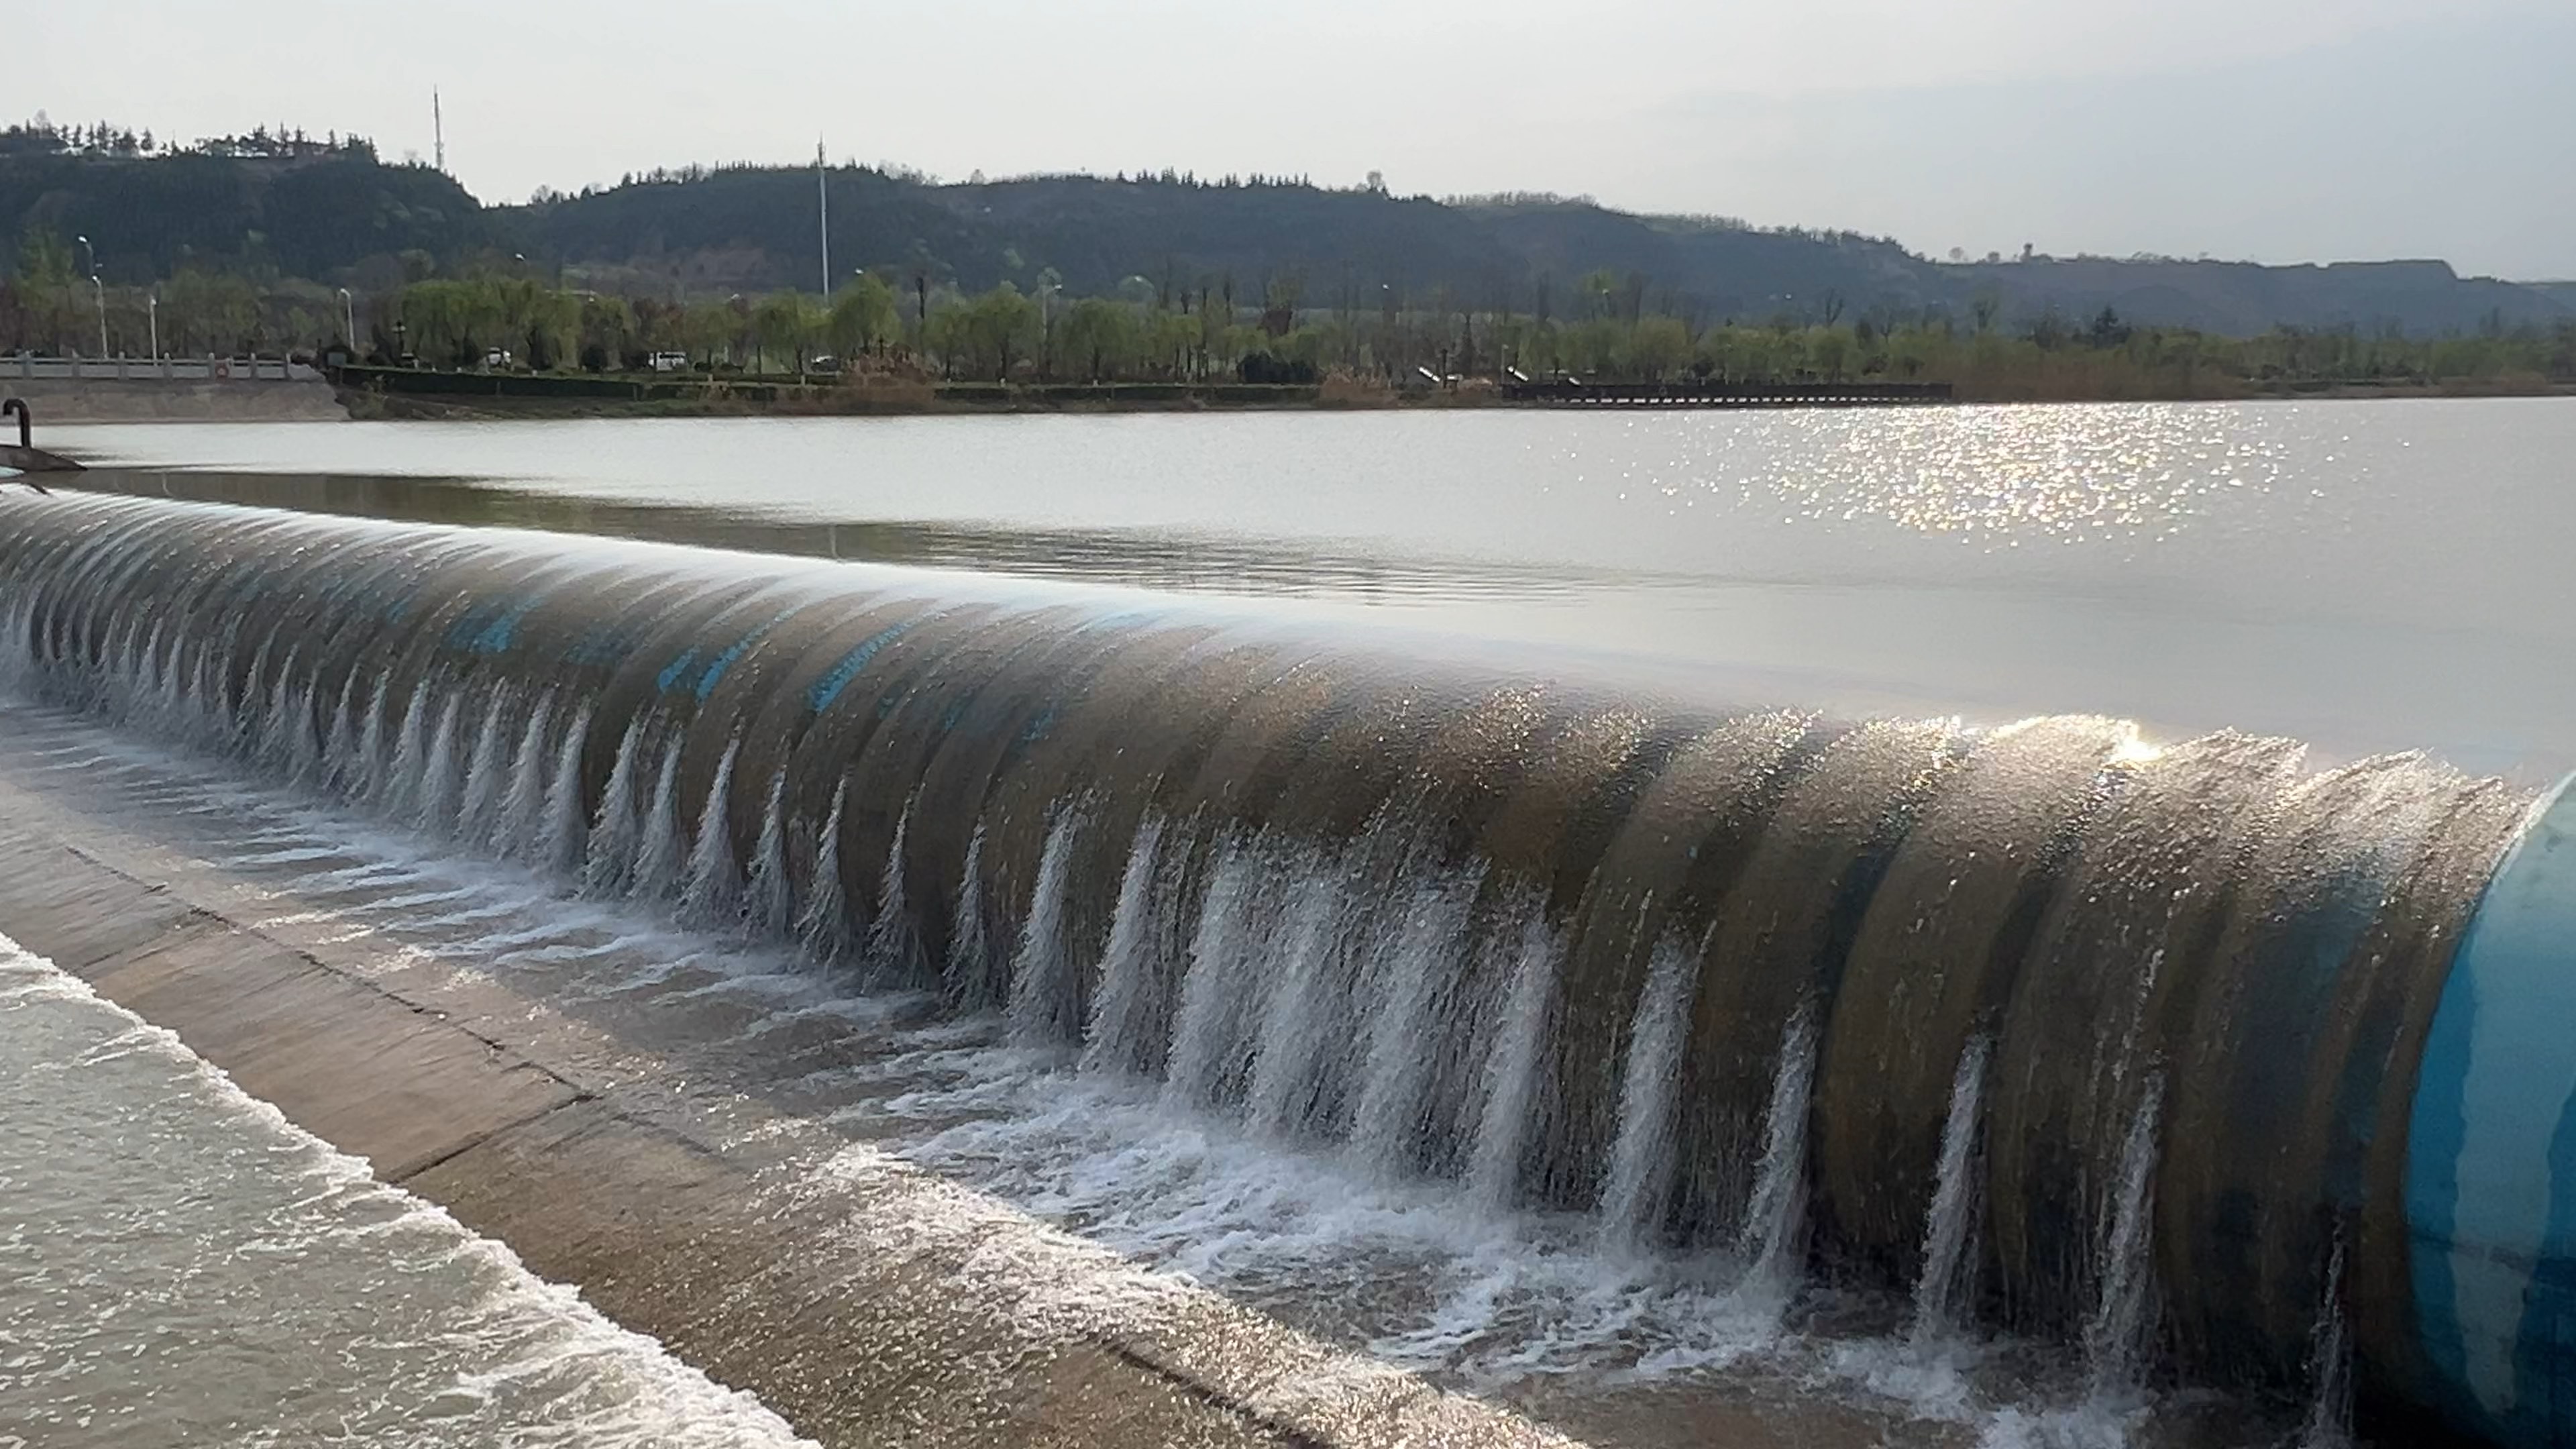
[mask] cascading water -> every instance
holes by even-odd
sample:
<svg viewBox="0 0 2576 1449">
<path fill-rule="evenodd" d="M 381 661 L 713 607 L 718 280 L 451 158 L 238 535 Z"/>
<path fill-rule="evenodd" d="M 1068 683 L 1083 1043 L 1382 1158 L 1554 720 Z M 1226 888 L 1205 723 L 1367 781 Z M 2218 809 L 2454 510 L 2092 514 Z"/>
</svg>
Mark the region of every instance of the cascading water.
<svg viewBox="0 0 2576 1449">
<path fill-rule="evenodd" d="M 460 784 L 456 740 L 462 695 L 447 694 L 438 711 L 436 724 L 431 731 L 416 796 L 415 825 L 425 833 L 446 834 L 456 825 Z"/>
<path fill-rule="evenodd" d="M 533 847 L 535 854 L 527 858 L 542 869 L 558 872 L 574 871 L 582 865 L 590 827 L 582 808 L 581 751 L 593 714 L 586 703 L 577 710 L 569 728 L 564 731 L 550 774 L 546 775 L 536 837 L 513 837 L 511 842 L 524 848 Z M 531 731 L 522 746 L 533 751 L 542 748 L 542 722 L 532 722 Z"/>
<path fill-rule="evenodd" d="M 2342 1304 L 2345 1250 L 2338 1240 L 2329 1257 L 2311 1364 L 2312 1388 L 2309 1407 L 2298 1440 L 2299 1449 L 2351 1449 L 2353 1413 L 2349 1327 Z"/>
<path fill-rule="evenodd" d="M 1145 1070 L 1146 1064 L 1131 1055 L 1132 1047 L 1151 1030 L 1139 1017 L 1149 1004 L 1158 962 L 1156 894 L 1166 883 L 1161 877 L 1163 823 L 1157 818 L 1141 820 L 1122 871 L 1101 973 L 1101 980 L 1085 1030 L 1080 1067 L 1089 1072 Z M 980 834 L 971 850 L 980 861 Z"/>
<path fill-rule="evenodd" d="M 1222 848 L 1213 868 L 1189 950 L 1176 1009 L 1164 1077 L 1164 1096 L 1178 1106 L 1206 1107 L 1218 1106 L 1230 1076 L 1238 1072 L 1237 1047 L 1252 997 L 1264 986 L 1254 958 L 1253 929 L 1247 919 L 1263 868 L 1252 855 L 1229 845 Z"/>
<path fill-rule="evenodd" d="M 654 901 L 675 899 L 685 880 L 687 852 L 681 831 L 682 809 L 677 786 L 683 746 L 676 737 L 665 746 L 641 816 L 632 864 L 630 894 Z"/>
<path fill-rule="evenodd" d="M 1062 1071 L 1145 1077 L 1170 1109 L 1229 1116 L 1261 1142 L 1318 1145 L 1385 1179 L 1445 1179 L 1482 1210 L 1591 1214 L 1593 1237 L 1626 1253 L 1733 1254 L 1748 1306 L 1786 1312 L 1814 1256 L 1912 1293 L 1917 1334 L 1971 1333 L 1981 1323 L 2082 1341 L 2100 1392 L 2126 1392 L 2169 1341 L 2183 1371 L 2288 1386 L 2311 1376 L 2320 1306 L 2403 1276 L 2407 1104 L 2453 947 L 2526 799 L 2413 758 L 2299 776 L 2288 746 L 2221 735 L 2156 751 L 2106 720 L 2042 720 L 2003 730 L 1739 711 L 1329 648 L 1269 625 L 1114 608 L 1065 591 L 991 591 L 888 570 L 130 500 L 14 499 L 0 518 L 6 664 L 20 689 L 246 763 L 391 819 L 533 864 L 587 898 L 638 902 L 1002 1018 L 1013 1041 L 1063 1050 Z M 2354 1315 L 2334 1351 L 2360 1375 L 2411 1362 L 2403 1315 Z"/>
<path fill-rule="evenodd" d="M 1763 1148 L 1738 1245 L 1746 1263 L 1746 1290 L 1754 1306 L 1773 1317 L 1785 1306 L 1801 1264 L 1802 1234 L 1806 1226 L 1808 1110 L 1816 1061 L 1817 1040 L 1812 1009 L 1802 1003 L 1791 1016 L 1779 1052 L 1777 1073 L 1765 1117 Z"/>
<path fill-rule="evenodd" d="M 427 720 L 429 691 L 425 680 L 408 692 L 389 768 L 382 775 L 369 776 L 367 783 L 392 815 L 417 817 L 415 803 L 427 788 L 434 768 L 428 757 Z M 200 650 L 197 680 L 190 692 L 192 699 L 207 712 L 209 721 L 222 702 L 212 689 L 210 650 Z"/>
<path fill-rule="evenodd" d="M 1021 938 L 1012 959 L 1007 1015 L 1011 1039 L 1023 1046 L 1040 1047 L 1060 1044 L 1070 1033 L 1072 943 L 1066 939 L 1066 893 L 1071 847 L 1081 824 L 1078 807 L 1060 810 L 1046 837 Z M 982 910 L 979 874 L 982 854 L 980 827 L 968 850 L 966 883 L 961 888 L 961 902 L 971 897 L 975 904 L 974 922 L 980 948 Z M 961 948 L 961 953 L 980 960 L 980 950 Z"/>
<path fill-rule="evenodd" d="M 1333 875 L 1310 865 L 1292 877 L 1295 882 L 1274 945 L 1243 959 L 1274 967 L 1258 1016 L 1248 1013 L 1237 1021 L 1243 1035 L 1235 1050 L 1251 1063 L 1244 1087 L 1246 1120 L 1257 1133 L 1286 1136 L 1310 1127 L 1316 1116 L 1313 1078 L 1325 1068 L 1325 1056 L 1333 1047 L 1340 995 L 1332 985 L 1346 906 Z"/>
<path fill-rule="evenodd" d="M 964 1006 L 970 983 L 978 986 L 987 979 L 991 952 L 981 878 L 984 836 L 980 823 L 970 838 L 951 930 L 944 976 L 951 999 Z M 1040 927 L 1044 896 L 1032 904 L 1030 928 L 1023 934 L 1022 953 L 1030 951 L 1034 937 L 1043 932 L 1052 949 L 1052 924 Z M 1025 1046 L 1039 1044 L 1026 1021 L 1014 1022 L 1014 1032 Z M 1013 962 L 1014 989 L 1024 996 L 1034 993 L 1035 986 L 1020 986 L 1020 966 Z"/>
<path fill-rule="evenodd" d="M 1924 1232 L 1922 1269 L 1916 1285 L 1909 1336 L 1918 1349 L 1957 1331 L 1962 1272 L 1972 1231 L 1975 1202 L 1974 1160 L 1980 1127 L 1983 1092 L 1991 1039 L 1981 1033 L 1962 1055 L 1951 1090 L 1949 1113 L 1943 1129 L 1937 1184 Z"/>
<path fill-rule="evenodd" d="M 1661 1207 L 1668 1185 L 1673 1137 L 1674 1098 L 1686 1037 L 1693 973 L 1690 953 L 1680 943 L 1667 940 L 1655 949 L 1632 1025 L 1615 1141 L 1600 1209 L 1604 1238 L 1616 1246 L 1628 1246 L 1659 1224 Z"/>
<path fill-rule="evenodd" d="M 2094 1397 L 2111 1401 L 2133 1397 L 2140 1384 L 2147 1336 L 2152 1331 L 2155 1302 L 2152 1232 L 2153 1195 L 2164 1094 L 2162 1078 L 2152 1076 L 2145 1085 L 2120 1156 L 2115 1192 L 2100 1249 L 2099 1300 L 2084 1330 L 2085 1354 Z"/>
<path fill-rule="evenodd" d="M 1369 1020 L 1362 1085 L 1355 1104 L 1351 1143 L 1356 1156 L 1368 1167 L 1384 1175 L 1402 1174 L 1416 1166 L 1429 1121 L 1428 1102 L 1438 1082 L 1440 1032 L 1455 992 L 1482 873 L 1472 870 L 1454 878 L 1435 877 L 1418 886 L 1404 913 L 1404 925 L 1393 943 L 1387 1004 Z"/>
<path fill-rule="evenodd" d="M 584 892 L 596 898 L 618 894 L 629 884 L 639 836 L 634 800 L 636 759 L 643 732 L 643 720 L 637 719 L 623 729 L 594 819 L 587 831 L 581 856 Z M 576 808 L 572 818 L 581 818 Z"/>
<path fill-rule="evenodd" d="M 844 818 L 845 792 L 837 787 L 818 834 L 804 907 L 793 916 L 796 940 L 810 960 L 829 962 L 842 954 L 850 938 L 840 870 L 838 842 Z"/>
<path fill-rule="evenodd" d="M 507 697 L 496 690 L 488 702 L 475 733 L 464 776 L 458 825 L 460 839 L 478 848 L 489 849 L 501 815 L 505 772 L 516 773 L 502 755 L 502 736 L 506 727 Z"/>
<path fill-rule="evenodd" d="M 737 918 L 740 908 L 740 886 L 726 813 L 740 742 L 732 740 L 726 747 L 701 813 L 685 868 L 679 913 L 683 922 L 701 928 L 722 928 Z"/>
<path fill-rule="evenodd" d="M 781 939 L 791 932 L 794 912 L 793 887 L 787 853 L 784 807 L 785 776 L 783 772 L 774 775 L 767 791 L 755 853 L 747 874 L 744 925 L 752 939 Z"/>
<path fill-rule="evenodd" d="M 391 672 L 379 673 L 373 683 L 363 723 L 356 741 L 356 757 L 334 776 L 335 785 L 345 794 L 356 796 L 391 775 L 385 756 L 384 731 L 385 708 L 392 681 Z M 166 728 L 175 733 L 184 728 L 181 712 L 186 702 L 179 689 L 176 665 L 177 640 L 174 634 L 171 662 L 164 672 L 165 706 L 161 714 Z M 350 677 L 353 683 L 359 676 L 354 670 Z"/>
<path fill-rule="evenodd" d="M 1529 915 L 1518 934 L 1506 932 L 1496 939 L 1496 951 L 1508 961 L 1507 983 L 1487 1054 L 1467 1184 L 1474 1201 L 1487 1206 L 1508 1206 L 1516 1193 L 1528 1140 L 1531 1104 L 1538 1090 L 1550 992 L 1554 987 L 1560 945 L 1541 919 Z"/>
<path fill-rule="evenodd" d="M 506 783 L 502 787 L 490 830 L 483 842 L 488 848 L 507 856 L 540 863 L 548 862 L 548 772 L 547 739 L 555 708 L 553 692 L 549 690 L 530 713 L 508 762 Z"/>
<path fill-rule="evenodd" d="M 905 888 L 905 847 L 918 799 L 918 794 L 907 798 L 897 821 L 882 868 L 876 895 L 877 904 L 864 949 L 871 982 L 900 981 L 918 977 L 921 933 L 914 924 Z M 840 815 L 841 800 L 836 797 L 834 815 Z"/>
</svg>

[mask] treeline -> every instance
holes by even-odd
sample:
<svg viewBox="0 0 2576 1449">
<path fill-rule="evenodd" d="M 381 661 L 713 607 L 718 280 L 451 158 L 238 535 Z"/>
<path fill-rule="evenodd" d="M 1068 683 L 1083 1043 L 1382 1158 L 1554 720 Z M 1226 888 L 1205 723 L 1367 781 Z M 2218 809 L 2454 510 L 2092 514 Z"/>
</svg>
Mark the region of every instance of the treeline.
<svg viewBox="0 0 2576 1449">
<path fill-rule="evenodd" d="M 645 371 L 676 354 L 692 371 L 773 376 L 804 374 L 828 356 L 837 368 L 988 382 L 1314 382 L 1333 375 L 1386 387 L 1468 386 L 1512 373 L 1606 381 L 1929 381 L 1990 398 L 2190 398 L 2334 386 L 2534 388 L 2576 384 L 2576 324 L 2487 326 L 2471 334 L 2417 339 L 2389 330 L 2277 328 L 2249 339 L 2133 324 L 2108 307 L 2080 319 L 2050 311 L 2016 324 L 1985 300 L 1958 315 L 1941 308 L 1694 322 L 1612 272 L 1587 275 L 1550 311 L 1459 307 L 1444 293 L 1420 300 L 1383 288 L 1371 306 L 1349 291 L 1317 302 L 1282 284 L 1241 295 L 1221 286 L 1169 287 L 1136 276 L 1108 295 L 1075 296 L 1046 274 L 1027 292 L 1009 281 L 975 292 L 914 277 L 860 273 L 827 298 L 793 289 L 694 301 L 564 288 L 519 263 L 363 295 L 290 279 L 262 284 L 232 272 L 187 267 L 154 285 L 112 287 L 89 279 L 77 248 L 40 235 L 22 242 L 16 271 L 0 285 L 0 351 L 98 354 L 103 314 L 109 353 L 145 355 L 155 326 L 164 354 L 351 351 L 369 360 L 429 367 L 602 372 Z"/>
<path fill-rule="evenodd" d="M 33 233 L 21 243 L 13 271 L 0 279 L 0 353 L 147 356 L 156 344 L 163 355 L 311 352 L 344 333 L 346 312 L 334 288 L 289 276 L 259 280 L 234 270 L 186 265 L 156 283 L 112 286 L 92 270 L 85 248 L 50 233 Z"/>
<path fill-rule="evenodd" d="M 787 373 L 803 371 L 818 355 L 887 356 L 905 336 L 893 291 L 875 277 L 860 277 L 828 301 L 792 291 L 691 303 L 560 289 L 524 275 L 490 275 L 472 279 L 419 281 L 400 290 L 367 326 L 367 352 L 373 360 L 452 368 L 487 366 L 495 353 L 506 354 L 506 366 L 536 371 L 641 371 L 659 354 L 683 354 L 698 368 Z"/>
<path fill-rule="evenodd" d="M 203 137 L 184 145 L 174 138 L 158 141 L 147 127 L 139 131 L 104 121 L 66 126 L 55 124 L 40 110 L 30 121 L 0 127 L 0 156 L 52 156 L 130 159 L 187 154 L 235 159 L 305 159 L 339 155 L 376 159 L 376 148 L 367 138 L 330 132 L 319 138 L 283 124 L 274 132 L 262 125 L 244 134 Z"/>
<path fill-rule="evenodd" d="M 828 354 L 843 368 L 905 370 L 951 380 L 1001 382 L 1211 381 L 1310 382 L 1332 375 L 1401 386 L 1456 386 L 1511 373 L 1608 381 L 1946 381 L 1982 397 L 2204 397 L 2312 386 L 2436 387 L 2463 383 L 2513 388 L 2576 383 L 2576 322 L 2433 339 L 2346 329 L 2279 329 L 2244 340 L 2131 324 L 2109 307 L 2084 320 L 2050 314 L 2010 327 L 1989 307 L 1959 317 L 1937 309 L 1802 322 L 1787 316 L 1695 326 L 1684 316 L 1656 311 L 1607 274 L 1584 279 L 1565 316 L 1427 307 L 1387 294 L 1378 307 L 1306 306 L 1277 293 L 1237 298 L 1211 289 L 1159 291 L 1138 278 L 1116 295 L 1075 297 L 1048 282 L 1028 293 L 1007 282 L 977 293 L 925 285 L 901 290 L 865 273 L 828 298 L 792 291 L 693 303 L 572 292 L 521 275 L 416 283 L 389 300 L 369 342 L 375 355 L 438 367 L 482 367 L 496 350 L 521 369 L 642 370 L 656 354 L 683 354 L 693 369 L 776 375 L 802 372 Z"/>
</svg>

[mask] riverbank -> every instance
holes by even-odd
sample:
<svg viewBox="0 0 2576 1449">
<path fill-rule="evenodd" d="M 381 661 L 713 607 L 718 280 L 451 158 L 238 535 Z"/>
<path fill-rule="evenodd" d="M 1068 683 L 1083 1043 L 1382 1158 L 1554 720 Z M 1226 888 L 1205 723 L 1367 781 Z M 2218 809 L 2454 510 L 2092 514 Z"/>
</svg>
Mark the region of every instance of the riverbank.
<svg viewBox="0 0 2576 1449">
<path fill-rule="evenodd" d="M 1338 399 L 1323 397 L 1317 389 L 1179 388 L 1153 393 L 1064 388 L 928 387 L 902 390 L 789 386 L 773 390 L 721 388 L 643 396 L 466 394 L 427 395 L 343 388 L 338 397 L 346 416 L 361 420 L 570 419 L 987 415 L 1020 413 L 1077 414 L 1237 411 L 1318 411 L 1404 407 L 1445 408 L 1481 406 L 1484 401 L 1428 394 L 1418 398 Z"/>
<path fill-rule="evenodd" d="M 0 396 L 26 399 L 38 427 L 59 424 L 113 424 L 143 422 L 269 422 L 346 420 L 351 414 L 329 384 L 317 378 L 293 380 L 205 380 L 145 378 L 23 378 L 0 376 Z"/>
<path fill-rule="evenodd" d="M 2530 376 L 2439 383 L 2258 382 L 2210 374 L 2184 387 L 2140 388 L 2133 381 L 2068 377 L 1976 376 L 1949 383 L 1802 383 L 1742 386 L 1601 384 L 1589 389 L 1509 389 L 1478 378 L 1455 388 L 1401 388 L 1336 376 L 1311 385 L 1233 383 L 1034 383 L 948 382 L 877 375 L 833 381 L 778 378 L 699 380 L 352 368 L 343 373 L 337 398 L 347 416 L 367 420 L 545 419 L 774 416 L 898 416 L 1265 411 L 1438 411 L 1501 408 L 1730 408 L 1919 406 L 1955 403 L 2252 401 L 2256 400 L 2572 396 L 2576 384 Z"/>
</svg>

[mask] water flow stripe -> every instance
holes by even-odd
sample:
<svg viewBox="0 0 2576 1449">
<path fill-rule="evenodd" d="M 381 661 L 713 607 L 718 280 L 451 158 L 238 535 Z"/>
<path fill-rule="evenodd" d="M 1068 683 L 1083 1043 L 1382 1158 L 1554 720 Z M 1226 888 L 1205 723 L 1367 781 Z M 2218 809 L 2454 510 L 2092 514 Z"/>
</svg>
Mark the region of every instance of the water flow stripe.
<svg viewBox="0 0 2576 1449">
<path fill-rule="evenodd" d="M 840 693 L 879 652 L 908 629 L 925 620 L 915 619 L 891 625 L 853 648 L 810 686 L 807 696 L 807 707 L 810 713 L 820 714 L 831 706 Z"/>
</svg>

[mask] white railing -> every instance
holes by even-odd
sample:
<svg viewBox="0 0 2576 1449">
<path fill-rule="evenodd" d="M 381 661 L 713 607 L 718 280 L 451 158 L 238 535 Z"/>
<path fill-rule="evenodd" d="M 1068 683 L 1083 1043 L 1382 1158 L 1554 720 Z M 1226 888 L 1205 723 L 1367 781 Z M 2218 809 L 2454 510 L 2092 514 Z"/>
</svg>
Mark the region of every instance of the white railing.
<svg viewBox="0 0 2576 1449">
<path fill-rule="evenodd" d="M 64 357 L 20 353 L 0 356 L 0 379 L 132 381 L 304 381 L 321 379 L 322 373 L 305 363 L 274 357 L 208 355 L 183 357 L 165 356 L 157 359 L 133 357 L 102 358 Z"/>
</svg>

